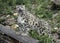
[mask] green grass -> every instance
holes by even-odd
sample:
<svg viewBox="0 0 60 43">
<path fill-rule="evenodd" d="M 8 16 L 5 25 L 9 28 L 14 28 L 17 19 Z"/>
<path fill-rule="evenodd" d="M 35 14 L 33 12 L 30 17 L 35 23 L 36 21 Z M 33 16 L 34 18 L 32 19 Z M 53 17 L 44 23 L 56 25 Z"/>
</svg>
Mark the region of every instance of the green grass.
<svg viewBox="0 0 60 43">
<path fill-rule="evenodd" d="M 30 32 L 29 30 L 29 35 L 33 38 L 39 40 L 40 43 L 52 43 L 52 38 L 47 35 L 49 34 L 43 35 L 39 35 L 36 30 L 31 30 Z"/>
</svg>

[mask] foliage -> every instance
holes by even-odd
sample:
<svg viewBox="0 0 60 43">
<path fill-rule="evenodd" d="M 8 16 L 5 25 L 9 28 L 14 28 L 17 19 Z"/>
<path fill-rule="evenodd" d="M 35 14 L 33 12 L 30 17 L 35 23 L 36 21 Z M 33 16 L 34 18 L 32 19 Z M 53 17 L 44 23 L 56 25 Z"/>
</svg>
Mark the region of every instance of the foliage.
<svg viewBox="0 0 60 43">
<path fill-rule="evenodd" d="M 16 4 L 19 5 L 24 4 L 24 0 L 16 0 Z"/>
<path fill-rule="evenodd" d="M 56 29 L 52 28 L 51 33 L 56 33 L 58 31 Z"/>
<path fill-rule="evenodd" d="M 26 5 L 26 7 L 28 8 L 28 10 L 32 11 L 33 13 L 35 12 L 35 13 L 38 16 L 39 15 L 39 17 L 41 17 L 41 18 L 47 18 L 48 17 L 48 18 L 51 18 L 52 17 L 52 12 L 47 10 L 46 7 L 49 4 L 50 0 L 0 0 L 0 14 L 12 14 L 14 11 L 13 10 L 15 8 L 16 5 L 20 5 L 23 4 Z M 34 5 L 37 5 L 37 7 L 34 10 L 32 8 L 33 3 Z M 33 11 L 35 11 L 33 12 Z"/>
<path fill-rule="evenodd" d="M 36 14 L 35 15 L 39 17 L 40 18 L 49 18 L 47 19 L 52 18 L 52 16 L 53 12 L 51 10 L 47 9 L 47 7 L 50 3 L 50 0 L 27 0 L 29 1 L 26 0 L 25 3 L 26 7 L 27 5 L 28 10 L 32 12 Z M 33 4 L 37 6 L 33 9 L 32 10 L 32 6 Z M 34 11 L 35 12 L 33 12 L 33 11 Z"/>
<path fill-rule="evenodd" d="M 60 14 L 55 17 L 56 26 L 59 28 L 60 26 Z"/>
<path fill-rule="evenodd" d="M 46 34 L 47 35 L 42 35 L 40 36 L 37 32 L 36 30 L 31 30 L 29 33 L 30 36 L 40 41 L 40 43 L 52 43 L 52 41 L 50 37 Z"/>
<path fill-rule="evenodd" d="M 12 14 L 13 13 L 13 9 L 15 5 L 15 0 L 0 0 L 0 14 Z"/>
</svg>

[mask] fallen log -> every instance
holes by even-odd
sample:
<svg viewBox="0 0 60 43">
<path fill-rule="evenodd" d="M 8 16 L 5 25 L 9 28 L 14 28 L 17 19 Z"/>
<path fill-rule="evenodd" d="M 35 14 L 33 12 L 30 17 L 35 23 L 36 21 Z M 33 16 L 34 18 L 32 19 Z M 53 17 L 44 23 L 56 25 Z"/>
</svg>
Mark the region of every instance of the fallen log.
<svg viewBox="0 0 60 43">
<path fill-rule="evenodd" d="M 38 43 L 38 41 L 28 36 L 17 35 L 15 31 L 11 29 L 0 24 L 0 31 L 1 31 L 5 34 L 19 41 L 23 43 Z"/>
</svg>

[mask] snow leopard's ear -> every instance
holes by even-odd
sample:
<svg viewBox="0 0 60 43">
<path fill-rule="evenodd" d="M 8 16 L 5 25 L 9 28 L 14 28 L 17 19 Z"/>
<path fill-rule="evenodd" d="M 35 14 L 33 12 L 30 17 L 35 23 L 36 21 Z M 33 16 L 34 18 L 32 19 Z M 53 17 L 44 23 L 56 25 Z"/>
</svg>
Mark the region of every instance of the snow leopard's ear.
<svg viewBox="0 0 60 43">
<path fill-rule="evenodd" d="M 60 5 L 60 0 L 50 0 L 57 5 Z"/>
</svg>

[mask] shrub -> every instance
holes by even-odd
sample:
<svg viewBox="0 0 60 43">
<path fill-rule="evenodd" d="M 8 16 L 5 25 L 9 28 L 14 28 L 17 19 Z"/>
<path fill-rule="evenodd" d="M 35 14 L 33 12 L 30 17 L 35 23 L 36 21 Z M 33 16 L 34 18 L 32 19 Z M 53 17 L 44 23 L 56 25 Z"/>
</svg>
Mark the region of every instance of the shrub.
<svg viewBox="0 0 60 43">
<path fill-rule="evenodd" d="M 52 38 L 47 35 L 48 34 L 44 35 L 39 35 L 36 30 L 32 30 L 28 32 L 30 33 L 29 34 L 31 37 L 40 41 L 40 43 L 52 43 Z"/>
</svg>

